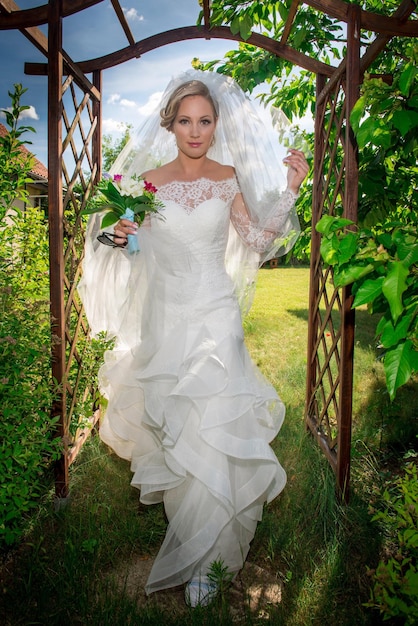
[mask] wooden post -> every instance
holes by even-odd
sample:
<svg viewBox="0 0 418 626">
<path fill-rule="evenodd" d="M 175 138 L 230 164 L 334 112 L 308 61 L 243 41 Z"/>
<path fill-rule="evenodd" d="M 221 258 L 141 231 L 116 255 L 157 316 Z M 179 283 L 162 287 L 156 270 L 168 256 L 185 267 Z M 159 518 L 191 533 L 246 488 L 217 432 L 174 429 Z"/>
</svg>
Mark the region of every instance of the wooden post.
<svg viewBox="0 0 418 626">
<path fill-rule="evenodd" d="M 355 321 L 355 312 L 352 308 L 353 297 L 351 293 L 351 286 L 342 289 L 342 309 L 340 377 L 340 393 L 337 452 L 337 484 L 340 495 L 344 501 L 348 501 L 349 493 L 352 415 L 353 373 Z M 345 149 L 346 165 L 345 169 L 344 216 L 357 223 L 358 191 L 358 154 L 356 141 L 349 122 L 352 109 L 359 96 L 360 74 L 360 46 L 361 16 L 360 7 L 356 5 L 350 5 L 347 32 L 346 104 L 346 126 Z"/>
<path fill-rule="evenodd" d="M 93 98 L 93 114 L 96 120 L 96 125 L 93 136 L 92 143 L 92 154 L 93 166 L 96 165 L 97 167 L 94 184 L 97 184 L 100 180 L 102 176 L 102 152 L 101 148 L 102 134 L 102 105 L 100 100 Z M 100 94 L 102 94 L 102 74 L 101 70 L 95 70 L 93 73 L 93 84 Z"/>
<path fill-rule="evenodd" d="M 48 194 L 50 269 L 50 284 L 52 347 L 52 368 L 53 384 L 57 386 L 52 410 L 53 416 L 58 416 L 57 435 L 61 439 L 63 447 L 61 458 L 55 463 L 55 498 L 67 498 L 69 489 L 67 452 L 68 440 L 68 427 L 66 417 L 65 356 L 64 272 L 63 263 L 63 205 L 62 182 L 62 80 L 63 70 L 62 47 L 62 19 L 61 0 L 49 0 L 48 15 L 48 170 L 49 177 Z"/>
<path fill-rule="evenodd" d="M 317 374 L 316 365 L 316 354 L 315 347 L 318 330 L 318 322 L 316 306 L 319 290 L 318 264 L 320 263 L 320 234 L 316 231 L 315 227 L 321 216 L 322 211 L 323 177 L 322 165 L 324 148 L 323 139 L 323 120 L 326 101 L 322 100 L 318 105 L 318 97 L 325 85 L 327 78 L 319 73 L 316 78 L 316 87 L 317 103 L 315 117 L 314 176 L 313 184 L 311 249 L 310 266 L 309 312 L 308 331 L 306 400 L 305 415 L 306 426 L 312 425 L 311 416 L 314 405 L 312 395 L 315 387 Z"/>
</svg>

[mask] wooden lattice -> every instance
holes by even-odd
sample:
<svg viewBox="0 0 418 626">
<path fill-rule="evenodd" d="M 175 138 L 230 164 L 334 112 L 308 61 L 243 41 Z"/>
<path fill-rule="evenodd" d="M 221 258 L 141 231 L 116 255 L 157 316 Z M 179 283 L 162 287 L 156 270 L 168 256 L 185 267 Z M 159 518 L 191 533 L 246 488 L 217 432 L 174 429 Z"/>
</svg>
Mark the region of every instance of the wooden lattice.
<svg viewBox="0 0 418 626">
<path fill-rule="evenodd" d="M 72 448 L 69 461 L 73 460 L 78 445 L 85 435 L 85 428 L 91 426 L 92 389 L 84 363 L 83 354 L 91 349 L 88 337 L 88 329 L 76 288 L 81 276 L 81 266 L 84 243 L 84 225 L 80 213 L 83 209 L 90 195 L 97 171 L 97 163 L 93 162 L 91 151 L 92 137 L 97 125 L 97 119 L 93 112 L 92 97 L 78 88 L 75 84 L 72 76 L 68 76 L 63 86 L 63 119 L 66 135 L 63 144 L 62 162 L 65 185 L 63 204 L 64 226 L 64 279 L 66 354 L 65 382 L 66 386 L 66 418 L 69 424 L 78 424 L 77 430 L 71 438 Z M 73 108 L 71 120 L 68 112 Z M 90 424 L 85 424 L 86 416 Z"/>
<path fill-rule="evenodd" d="M 310 430 L 314 434 L 336 473 L 339 491 L 345 500 L 348 496 L 349 480 L 352 410 L 352 384 L 355 314 L 351 308 L 352 300 L 349 287 L 337 291 L 333 285 L 331 268 L 323 268 L 320 252 L 320 238 L 314 228 L 323 214 L 345 216 L 357 222 L 358 170 L 356 144 L 350 128 L 349 114 L 358 96 L 360 78 L 359 69 L 360 52 L 358 30 L 358 11 L 354 6 L 348 30 L 348 54 L 335 79 L 327 83 L 324 76 L 317 76 L 317 107 L 315 123 L 315 169 L 312 220 L 313 233 L 312 238 L 307 380 L 306 423 Z"/>
<path fill-rule="evenodd" d="M 63 52 L 60 43 L 62 26 L 59 12 L 55 17 L 50 15 L 50 37 L 57 46 L 53 53 L 50 46 L 50 52 L 56 71 L 49 81 L 49 106 L 62 114 L 61 118 L 49 128 L 49 171 L 56 183 L 50 188 L 49 203 L 51 282 L 51 309 L 53 313 L 53 375 L 59 386 L 55 410 L 60 419 L 59 432 L 64 444 L 64 453 L 56 468 L 56 495 L 61 498 L 67 496 L 69 486 L 68 469 L 85 439 L 97 421 L 99 414 L 95 406 L 94 374 L 91 370 L 92 346 L 89 337 L 89 329 L 83 313 L 83 307 L 76 288 L 81 276 L 84 245 L 85 218 L 81 216 L 100 172 L 100 73 L 96 73 L 93 79 L 98 85 L 90 83 Z M 60 234 L 59 238 L 51 237 L 57 230 Z"/>
</svg>

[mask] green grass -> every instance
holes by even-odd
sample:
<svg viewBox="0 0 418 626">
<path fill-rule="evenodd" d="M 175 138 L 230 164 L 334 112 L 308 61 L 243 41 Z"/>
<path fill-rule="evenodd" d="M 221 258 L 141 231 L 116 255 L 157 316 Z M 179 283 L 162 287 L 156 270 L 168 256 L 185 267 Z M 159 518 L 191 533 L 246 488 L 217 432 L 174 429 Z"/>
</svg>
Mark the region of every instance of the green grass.
<svg viewBox="0 0 418 626">
<path fill-rule="evenodd" d="M 182 591 L 171 591 L 144 598 L 142 571 L 146 571 L 164 536 L 166 523 L 162 506 L 139 507 L 137 491 L 129 486 L 131 474 L 128 463 L 111 454 L 96 436 L 90 439 L 71 469 L 71 501 L 65 509 L 55 512 L 52 506 L 52 492 L 46 495 L 32 524 L 32 529 L 19 547 L 4 556 L 1 568 L 0 623 L 5 626 L 37 624 L 98 626 L 159 625 L 272 624 L 283 626 L 358 626 L 373 626 L 383 623 L 377 612 L 362 606 L 369 596 L 368 567 L 375 567 L 380 557 L 381 537 L 368 512 L 369 503 L 379 497 L 379 488 L 389 473 L 398 469 L 406 452 L 415 444 L 416 422 L 412 386 L 402 390 L 396 402 L 390 405 L 385 394 L 382 369 L 375 357 L 372 319 L 363 311 L 358 316 L 355 371 L 352 494 L 349 505 L 341 506 L 335 498 L 334 476 L 326 460 L 305 428 L 303 421 L 305 397 L 307 316 L 309 271 L 303 267 L 261 270 L 254 305 L 245 323 L 247 344 L 255 362 L 276 387 L 287 408 L 287 416 L 274 448 L 288 475 L 288 483 L 282 494 L 266 508 L 247 560 L 258 574 L 253 582 L 263 584 L 269 581 L 282 587 L 282 600 L 277 604 L 265 602 L 250 610 L 245 602 L 228 597 L 208 608 L 191 610 L 184 606 Z"/>
</svg>

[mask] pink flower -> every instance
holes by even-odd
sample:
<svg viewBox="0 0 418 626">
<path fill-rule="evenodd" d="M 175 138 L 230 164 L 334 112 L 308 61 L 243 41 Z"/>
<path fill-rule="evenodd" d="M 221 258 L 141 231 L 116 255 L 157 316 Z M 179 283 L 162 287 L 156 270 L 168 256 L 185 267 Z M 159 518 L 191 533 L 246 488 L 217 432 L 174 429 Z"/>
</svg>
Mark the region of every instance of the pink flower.
<svg viewBox="0 0 418 626">
<path fill-rule="evenodd" d="M 144 190 L 155 194 L 157 192 L 157 188 L 151 183 L 147 181 L 144 180 Z"/>
<path fill-rule="evenodd" d="M 122 179 L 122 175 L 118 174 L 117 174 L 113 176 L 113 181 L 117 183 L 120 183 Z"/>
</svg>

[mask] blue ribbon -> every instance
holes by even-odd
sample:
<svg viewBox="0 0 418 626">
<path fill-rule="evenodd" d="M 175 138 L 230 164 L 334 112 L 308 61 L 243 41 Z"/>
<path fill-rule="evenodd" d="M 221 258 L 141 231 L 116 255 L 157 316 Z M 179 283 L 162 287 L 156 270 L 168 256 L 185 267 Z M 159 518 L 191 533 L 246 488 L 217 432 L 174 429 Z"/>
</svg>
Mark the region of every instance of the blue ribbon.
<svg viewBox="0 0 418 626">
<path fill-rule="evenodd" d="M 136 234 L 130 234 L 127 236 L 128 244 L 128 250 L 131 255 L 140 251 Z M 121 217 L 121 219 L 126 219 L 134 221 L 134 213 L 131 208 L 126 208 L 125 213 Z"/>
</svg>

